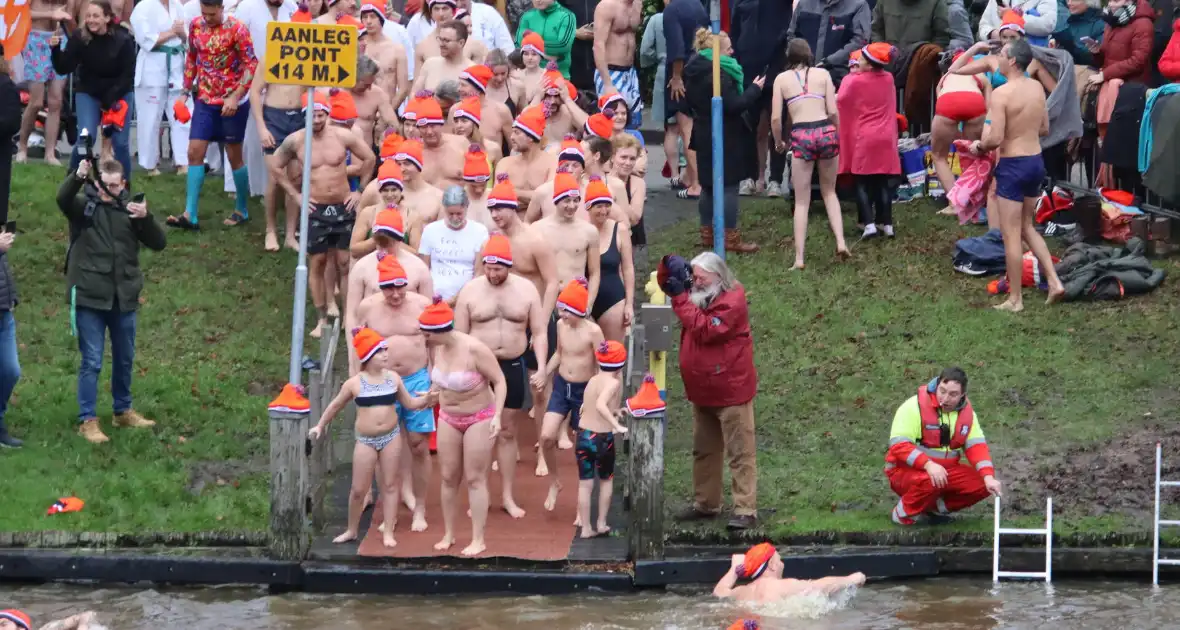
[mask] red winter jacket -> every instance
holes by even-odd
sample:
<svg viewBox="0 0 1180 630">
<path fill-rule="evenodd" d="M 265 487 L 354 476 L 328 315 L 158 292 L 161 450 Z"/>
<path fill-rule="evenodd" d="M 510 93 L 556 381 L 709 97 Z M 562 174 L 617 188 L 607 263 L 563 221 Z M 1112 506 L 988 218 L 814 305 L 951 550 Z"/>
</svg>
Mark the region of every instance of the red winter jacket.
<svg viewBox="0 0 1180 630">
<path fill-rule="evenodd" d="M 740 284 L 728 291 L 723 291 L 706 309 L 700 309 L 690 300 L 688 291 L 672 298 L 672 307 L 682 325 L 679 359 L 681 375 L 687 399 L 695 405 L 706 407 L 722 407 L 743 405 L 753 399 L 757 390 L 757 375 L 753 358 L 753 347 L 746 296 Z"/>
<path fill-rule="evenodd" d="M 1159 69 L 1162 75 L 1171 82 L 1180 82 L 1180 18 L 1173 23 L 1173 33 L 1169 42 L 1159 62 Z"/>
<path fill-rule="evenodd" d="M 1126 26 L 1112 28 L 1108 23 L 1105 28 L 1099 52 L 1094 55 L 1095 63 L 1099 65 L 1106 81 L 1117 78 L 1129 82 L 1149 83 L 1151 75 L 1150 60 L 1154 38 L 1154 20 L 1156 13 L 1150 4 L 1143 0 L 1138 0 L 1135 15 Z"/>
</svg>

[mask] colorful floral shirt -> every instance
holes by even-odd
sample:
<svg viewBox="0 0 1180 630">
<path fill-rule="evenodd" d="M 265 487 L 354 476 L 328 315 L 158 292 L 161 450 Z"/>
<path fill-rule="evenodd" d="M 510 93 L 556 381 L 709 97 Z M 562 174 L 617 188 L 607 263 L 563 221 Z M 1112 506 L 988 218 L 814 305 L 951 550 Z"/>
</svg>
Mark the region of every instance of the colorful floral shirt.
<svg viewBox="0 0 1180 630">
<path fill-rule="evenodd" d="M 202 103 L 219 106 L 229 94 L 241 87 L 244 99 L 258 64 L 249 30 L 244 24 L 231 16 L 225 16 L 219 26 L 208 26 L 203 17 L 198 16 L 191 22 L 184 73 L 184 90 L 191 93 L 195 85 L 196 96 Z"/>
</svg>

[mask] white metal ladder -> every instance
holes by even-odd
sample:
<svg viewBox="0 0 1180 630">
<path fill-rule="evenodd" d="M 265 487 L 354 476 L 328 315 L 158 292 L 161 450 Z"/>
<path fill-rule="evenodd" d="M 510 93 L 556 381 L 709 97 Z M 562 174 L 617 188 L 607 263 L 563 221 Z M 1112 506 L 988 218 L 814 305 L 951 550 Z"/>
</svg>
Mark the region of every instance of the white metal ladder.
<svg viewBox="0 0 1180 630">
<path fill-rule="evenodd" d="M 1158 586 L 1159 565 L 1180 565 L 1180 559 L 1160 558 L 1160 526 L 1180 526 L 1180 520 L 1160 520 L 1160 488 L 1166 486 L 1180 486 L 1180 481 L 1171 481 L 1161 480 L 1162 454 L 1161 444 L 1157 442 L 1156 449 L 1155 472 L 1154 534 L 1153 549 L 1152 582 L 1153 586 Z"/>
<path fill-rule="evenodd" d="M 1000 528 L 1001 500 L 996 496 L 994 508 L 993 565 L 993 582 L 997 582 L 1002 578 L 1035 579 L 1043 579 L 1047 583 L 1051 583 L 1052 541 L 1052 522 L 1053 514 L 1051 497 L 1046 499 L 1046 514 L 1045 527 L 1041 529 L 1019 528 Z M 1039 572 L 1001 571 L 999 567 L 1000 551 L 1000 535 L 1045 536 L 1045 571 Z"/>
</svg>

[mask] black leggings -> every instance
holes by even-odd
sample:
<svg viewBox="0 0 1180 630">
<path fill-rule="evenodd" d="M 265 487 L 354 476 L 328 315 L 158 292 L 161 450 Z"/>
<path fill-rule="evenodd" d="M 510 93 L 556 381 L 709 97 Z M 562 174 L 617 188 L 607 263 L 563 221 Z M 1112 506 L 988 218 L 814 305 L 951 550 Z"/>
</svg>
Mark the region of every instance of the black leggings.
<svg viewBox="0 0 1180 630">
<path fill-rule="evenodd" d="M 892 225 L 892 209 L 893 191 L 889 182 L 891 175 L 876 174 L 872 175 L 855 175 L 856 197 L 860 222 L 866 225 L 874 223 L 882 225 Z"/>
</svg>

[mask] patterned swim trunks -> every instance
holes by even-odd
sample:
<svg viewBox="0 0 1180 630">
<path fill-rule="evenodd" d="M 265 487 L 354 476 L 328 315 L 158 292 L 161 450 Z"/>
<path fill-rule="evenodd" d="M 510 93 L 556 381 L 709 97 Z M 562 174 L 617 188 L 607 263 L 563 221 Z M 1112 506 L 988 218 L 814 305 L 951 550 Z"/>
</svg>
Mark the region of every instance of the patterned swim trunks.
<svg viewBox="0 0 1180 630">
<path fill-rule="evenodd" d="M 25 47 L 21 54 L 24 63 L 26 80 L 33 83 L 44 83 L 64 79 L 64 75 L 59 75 L 53 68 L 51 57 L 51 48 L 49 41 L 54 33 L 46 31 L 31 30 Z"/>
<path fill-rule="evenodd" d="M 790 136 L 792 153 L 794 157 L 808 161 L 814 161 L 839 157 L 839 143 L 836 128 L 827 120 L 811 122 L 799 123 L 792 126 Z"/>
</svg>

